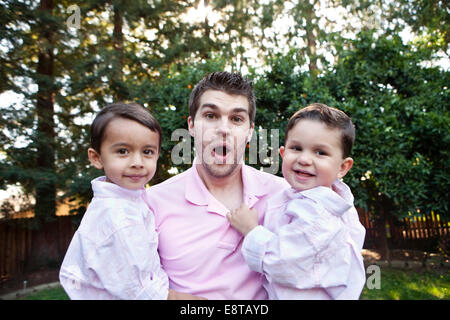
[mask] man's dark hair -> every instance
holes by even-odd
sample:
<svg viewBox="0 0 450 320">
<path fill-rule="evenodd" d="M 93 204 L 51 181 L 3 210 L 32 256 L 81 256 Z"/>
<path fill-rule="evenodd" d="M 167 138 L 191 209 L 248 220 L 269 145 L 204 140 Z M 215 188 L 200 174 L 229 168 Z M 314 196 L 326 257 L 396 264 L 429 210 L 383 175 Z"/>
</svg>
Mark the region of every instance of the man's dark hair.
<svg viewBox="0 0 450 320">
<path fill-rule="evenodd" d="M 323 123 L 333 129 L 339 129 L 341 132 L 341 143 L 343 154 L 343 158 L 349 157 L 355 138 L 355 128 L 350 118 L 342 111 L 328 106 L 324 104 L 314 103 L 297 111 L 290 119 L 286 127 L 284 143 L 285 145 L 287 141 L 289 131 L 293 129 L 297 122 L 303 119 L 315 120 Z"/>
<path fill-rule="evenodd" d="M 158 150 L 160 151 L 161 147 L 162 133 L 160 125 L 154 116 L 144 107 L 136 103 L 131 103 L 129 104 L 120 102 L 118 103 L 114 103 L 107 106 L 99 112 L 91 125 L 91 135 L 90 137 L 91 147 L 100 153 L 101 144 L 104 138 L 104 131 L 108 124 L 112 119 L 120 117 L 133 120 L 145 126 L 154 132 L 158 133 L 159 137 L 159 143 Z"/>
<path fill-rule="evenodd" d="M 194 88 L 190 95 L 189 104 L 189 114 L 194 121 L 199 106 L 200 98 L 205 91 L 210 90 L 219 90 L 231 95 L 241 95 L 247 98 L 249 106 L 249 112 L 250 124 L 254 123 L 256 111 L 256 105 L 255 98 L 251 81 L 243 78 L 239 73 L 219 72 L 215 72 L 206 75 Z"/>
</svg>

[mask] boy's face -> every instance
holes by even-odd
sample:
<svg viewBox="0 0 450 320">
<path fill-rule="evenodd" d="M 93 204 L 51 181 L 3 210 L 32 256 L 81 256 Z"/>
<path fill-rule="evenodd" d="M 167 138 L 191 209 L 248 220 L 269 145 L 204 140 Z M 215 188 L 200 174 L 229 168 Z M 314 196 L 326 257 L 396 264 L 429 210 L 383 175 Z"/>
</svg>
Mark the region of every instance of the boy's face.
<svg viewBox="0 0 450 320">
<path fill-rule="evenodd" d="M 105 129 L 104 135 L 100 150 L 100 154 L 91 148 L 87 151 L 91 162 L 95 167 L 104 171 L 108 181 L 116 184 L 124 188 L 135 190 L 142 188 L 155 174 L 158 156 L 159 140 L 159 134 L 151 130 L 138 122 L 132 120 L 119 117 L 111 120 Z"/>
<path fill-rule="evenodd" d="M 282 159 L 282 171 L 285 178 L 294 189 L 302 191 L 319 186 L 331 187 L 332 183 L 338 178 L 342 178 L 350 169 L 353 163 L 352 158 L 347 158 L 343 159 L 343 154 L 341 144 L 341 132 L 337 129 L 331 129 L 321 122 L 315 120 L 303 119 L 298 121 L 294 127 L 289 132 L 285 147 L 280 147 L 280 152 Z"/>
<path fill-rule="evenodd" d="M 224 92 L 216 90 L 206 90 L 199 99 L 199 106 L 195 118 L 195 122 L 190 116 L 188 119 L 189 133 L 194 137 L 197 157 L 201 163 L 201 170 L 210 176 L 217 178 L 227 177 L 237 170 L 245 152 L 246 143 L 250 140 L 254 126 L 250 121 L 249 114 L 249 104 L 247 98 L 241 95 L 230 95 Z"/>
</svg>

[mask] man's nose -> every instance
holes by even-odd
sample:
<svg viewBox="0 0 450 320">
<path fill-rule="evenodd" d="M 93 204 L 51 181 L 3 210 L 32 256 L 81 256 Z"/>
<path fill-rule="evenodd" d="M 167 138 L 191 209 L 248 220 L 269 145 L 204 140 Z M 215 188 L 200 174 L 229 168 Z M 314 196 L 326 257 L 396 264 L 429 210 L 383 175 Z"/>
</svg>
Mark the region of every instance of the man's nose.
<svg viewBox="0 0 450 320">
<path fill-rule="evenodd" d="M 218 126 L 216 129 L 217 132 L 225 136 L 226 135 L 230 133 L 230 122 L 227 117 L 223 117 L 219 122 Z"/>
</svg>

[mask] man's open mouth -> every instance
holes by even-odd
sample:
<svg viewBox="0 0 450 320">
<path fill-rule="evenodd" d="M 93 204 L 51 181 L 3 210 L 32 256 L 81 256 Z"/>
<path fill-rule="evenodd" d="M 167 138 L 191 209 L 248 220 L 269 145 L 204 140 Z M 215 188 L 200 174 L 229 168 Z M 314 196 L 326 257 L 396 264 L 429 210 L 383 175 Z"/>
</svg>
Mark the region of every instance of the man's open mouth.
<svg viewBox="0 0 450 320">
<path fill-rule="evenodd" d="M 224 161 L 227 157 L 229 153 L 231 153 L 232 150 L 226 145 L 216 145 L 212 150 L 211 155 L 215 158 L 219 160 Z"/>
<path fill-rule="evenodd" d="M 221 156 L 226 156 L 229 151 L 229 149 L 225 146 L 218 146 L 213 149 L 214 153 Z"/>
</svg>

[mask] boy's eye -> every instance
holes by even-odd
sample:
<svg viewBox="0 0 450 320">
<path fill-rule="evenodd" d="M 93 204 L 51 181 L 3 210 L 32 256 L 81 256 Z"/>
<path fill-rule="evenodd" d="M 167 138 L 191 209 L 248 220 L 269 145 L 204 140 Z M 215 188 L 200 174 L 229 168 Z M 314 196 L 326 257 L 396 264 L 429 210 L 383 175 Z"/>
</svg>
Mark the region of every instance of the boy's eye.
<svg viewBox="0 0 450 320">
<path fill-rule="evenodd" d="M 322 156 L 326 156 L 328 154 L 326 152 L 322 150 L 320 150 L 316 151 L 317 154 Z"/>
<path fill-rule="evenodd" d="M 119 154 L 124 155 L 128 153 L 128 150 L 124 148 L 120 148 L 122 149 L 118 149 L 117 152 Z"/>
<path fill-rule="evenodd" d="M 146 155 L 153 155 L 154 153 L 154 151 L 150 149 L 145 149 L 143 153 Z"/>
<path fill-rule="evenodd" d="M 292 146 L 291 149 L 296 151 L 300 151 L 303 149 L 299 146 Z"/>
</svg>

